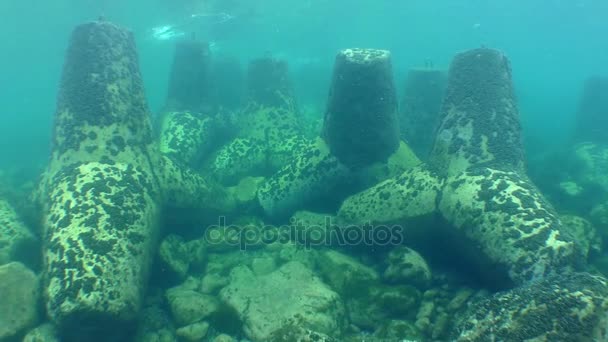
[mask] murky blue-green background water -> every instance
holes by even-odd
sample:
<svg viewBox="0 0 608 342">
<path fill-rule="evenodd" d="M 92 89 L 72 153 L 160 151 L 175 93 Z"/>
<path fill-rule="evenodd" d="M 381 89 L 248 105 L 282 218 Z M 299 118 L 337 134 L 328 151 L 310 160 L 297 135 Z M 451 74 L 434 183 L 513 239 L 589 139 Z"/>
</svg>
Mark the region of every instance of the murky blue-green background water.
<svg viewBox="0 0 608 342">
<path fill-rule="evenodd" d="M 24 175 L 37 173 L 31 169 L 46 162 L 58 84 L 69 35 L 74 25 L 103 16 L 109 20 L 131 28 L 136 35 L 142 70 L 151 112 L 157 111 L 164 101 L 173 50 L 172 42 L 151 40 L 149 29 L 159 25 L 176 23 L 192 14 L 204 12 L 206 7 L 234 15 L 236 19 L 208 34 L 216 43 L 216 53 L 233 54 L 245 63 L 248 59 L 269 53 L 289 60 L 300 103 L 322 109 L 334 56 L 338 49 L 350 47 L 372 47 L 392 50 L 397 83 L 402 84 L 407 68 L 424 64 L 425 60 L 432 60 L 436 66 L 447 68 L 454 53 L 483 45 L 503 50 L 511 58 L 528 151 L 533 155 L 557 148 L 569 133 L 584 79 L 595 74 L 608 74 L 608 19 L 608 0 L 437 0 L 428 1 L 394 0 L 222 0 L 217 6 L 207 1 L 175 0 L 1 0 L 0 5 L 1 28 L 0 34 L 0 168 L 19 168 Z"/>
</svg>

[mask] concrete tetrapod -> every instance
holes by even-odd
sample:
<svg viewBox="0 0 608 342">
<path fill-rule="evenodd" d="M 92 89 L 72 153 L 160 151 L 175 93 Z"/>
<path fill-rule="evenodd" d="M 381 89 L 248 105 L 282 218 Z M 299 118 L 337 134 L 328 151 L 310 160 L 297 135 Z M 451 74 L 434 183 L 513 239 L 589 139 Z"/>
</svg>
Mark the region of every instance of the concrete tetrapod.
<svg viewBox="0 0 608 342">
<path fill-rule="evenodd" d="M 169 201 L 193 208 L 221 208 L 227 211 L 234 207 L 234 203 L 225 191 L 159 153 L 158 142 L 153 139 L 150 117 L 145 99 L 134 40 L 132 33 L 111 23 L 99 21 L 79 25 L 73 32 L 67 52 L 57 103 L 50 162 L 41 182 L 36 197 L 43 208 L 44 224 L 43 244 L 45 301 L 48 314 L 65 341 L 97 340 L 112 341 L 127 340 L 135 328 L 159 234 L 159 216 L 163 202 Z"/>
<path fill-rule="evenodd" d="M 524 157 L 520 134 L 519 116 L 514 96 L 509 61 L 500 51 L 482 48 L 458 54 L 451 65 L 441 121 L 429 163 L 407 171 L 402 175 L 385 181 L 346 200 L 338 213 L 338 219 L 345 225 L 370 223 L 374 224 L 397 223 L 402 224 L 425 215 L 440 214 L 453 226 L 457 234 L 471 241 L 471 245 L 478 245 L 488 261 L 505 267 L 509 278 L 517 284 L 540 278 L 558 270 L 575 268 L 582 259 L 578 246 L 561 224 L 552 207 L 528 179 L 524 171 Z"/>
</svg>

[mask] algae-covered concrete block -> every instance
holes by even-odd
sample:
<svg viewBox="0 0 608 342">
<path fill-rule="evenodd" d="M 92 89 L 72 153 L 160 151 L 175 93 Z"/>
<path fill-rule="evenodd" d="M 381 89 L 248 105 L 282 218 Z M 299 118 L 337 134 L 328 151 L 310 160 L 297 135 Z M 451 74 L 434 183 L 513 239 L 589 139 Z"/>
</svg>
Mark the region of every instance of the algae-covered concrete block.
<svg viewBox="0 0 608 342">
<path fill-rule="evenodd" d="M 433 172 L 421 166 L 406 171 L 398 177 L 391 178 L 346 199 L 339 210 L 337 217 L 339 222 L 343 224 L 356 224 L 373 223 L 382 224 L 402 222 L 407 219 L 431 214 L 436 211 L 436 203 L 444 181 Z"/>
<path fill-rule="evenodd" d="M 365 49 L 347 49 L 339 52 L 335 60 L 333 78 L 324 123 L 322 136 L 329 146 L 332 154 L 345 165 L 356 168 L 370 165 L 376 162 L 384 162 L 399 147 L 399 126 L 397 114 L 397 103 L 396 94 L 392 72 L 392 65 L 390 52 L 385 50 Z"/>
<path fill-rule="evenodd" d="M 581 262 L 583 255 L 571 236 L 564 230 L 553 208 L 527 179 L 514 172 L 499 171 L 492 169 L 482 169 L 469 171 L 448 179 L 439 204 L 439 209 L 443 216 L 469 238 L 479 244 L 486 255 L 492 260 L 507 267 L 511 279 L 520 284 L 535 279 L 541 278 L 562 268 L 570 269 Z"/>
<path fill-rule="evenodd" d="M 450 67 L 446 92 L 442 108 L 441 120 L 429 160 L 440 171 L 448 175 L 452 175 L 463 171 L 472 166 L 483 166 L 524 172 L 524 151 L 521 139 L 521 130 L 517 105 L 512 81 L 510 61 L 500 51 L 484 48 L 466 51 L 455 56 Z"/>
<path fill-rule="evenodd" d="M 456 326 L 451 340 L 460 341 L 533 341 L 605 341 L 608 337 L 605 327 L 608 307 L 608 285 L 606 279 L 585 273 L 566 273 L 548 277 L 505 292 L 501 292 L 472 304 Z"/>
</svg>

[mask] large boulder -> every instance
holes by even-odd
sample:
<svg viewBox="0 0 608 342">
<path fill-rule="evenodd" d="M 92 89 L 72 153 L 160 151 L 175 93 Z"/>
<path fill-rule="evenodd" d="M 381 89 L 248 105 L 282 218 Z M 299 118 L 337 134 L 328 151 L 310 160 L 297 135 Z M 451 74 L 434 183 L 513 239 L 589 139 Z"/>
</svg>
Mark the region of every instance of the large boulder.
<svg viewBox="0 0 608 342">
<path fill-rule="evenodd" d="M 8 341 L 19 336 L 35 325 L 39 318 L 39 313 L 40 285 L 38 277 L 30 270 L 20 263 L 13 262 L 0 267 L 0 341 Z"/>
<path fill-rule="evenodd" d="M 220 292 L 220 298 L 237 312 L 243 324 L 243 330 L 248 337 L 255 341 L 268 341 L 272 334 L 277 332 L 286 326 L 296 321 L 299 327 L 323 334 L 334 335 L 340 335 L 343 326 L 344 310 L 340 297 L 318 278 L 313 273 L 310 269 L 298 262 L 289 262 L 270 274 L 260 276 L 256 276 L 252 270 L 245 266 L 237 267 L 231 272 L 231 283 Z"/>
<path fill-rule="evenodd" d="M 35 265 L 40 257 L 39 253 L 33 252 L 40 249 L 38 241 L 18 216 L 15 210 L 8 201 L 0 198 L 0 265 L 6 264 L 12 261 L 17 261 L 25 263 L 29 265 Z"/>
</svg>

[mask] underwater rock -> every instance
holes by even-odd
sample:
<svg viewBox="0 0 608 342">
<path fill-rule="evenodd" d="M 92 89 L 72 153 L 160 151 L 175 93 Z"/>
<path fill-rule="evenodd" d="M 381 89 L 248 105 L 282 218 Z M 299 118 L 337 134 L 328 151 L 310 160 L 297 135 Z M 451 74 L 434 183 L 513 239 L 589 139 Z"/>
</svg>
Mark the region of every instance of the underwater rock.
<svg viewBox="0 0 608 342">
<path fill-rule="evenodd" d="M 351 171 L 329 153 L 329 150 L 322 139 L 317 139 L 306 148 L 300 149 L 301 153 L 295 154 L 293 160 L 279 170 L 262 184 L 258 191 L 258 200 L 266 215 L 276 220 L 288 217 L 311 201 L 329 194 L 339 185 L 351 176 Z"/>
<path fill-rule="evenodd" d="M 432 277 L 431 272 L 428 265 L 422 256 L 415 251 L 407 247 L 400 246 L 395 248 L 389 253 L 387 262 L 388 266 L 385 270 L 382 276 L 383 280 L 393 284 L 405 284 L 414 286 L 420 289 L 425 289 L 430 285 Z"/>
<path fill-rule="evenodd" d="M 7 264 L 0 266 L 0 341 L 8 341 L 18 337 L 36 324 L 39 318 L 40 282 L 36 275 L 22 264 L 17 262 L 12 262 Z"/>
<path fill-rule="evenodd" d="M 602 243 L 601 237 L 592 223 L 581 217 L 573 215 L 560 215 L 560 219 L 564 231 L 570 234 L 575 242 L 580 248 L 582 254 L 586 259 L 592 256 L 598 255 L 601 253 Z"/>
<path fill-rule="evenodd" d="M 57 336 L 56 328 L 50 323 L 45 323 L 29 331 L 24 338 L 22 342 L 60 342 Z"/>
<path fill-rule="evenodd" d="M 379 308 L 381 312 L 388 317 L 410 319 L 415 318 L 415 315 L 420 304 L 421 294 L 415 287 L 407 285 L 396 285 L 394 286 L 375 286 L 371 288 L 370 295 L 370 301 L 371 307 L 375 306 Z"/>
<path fill-rule="evenodd" d="M 243 324 L 243 330 L 248 337 L 255 341 L 269 341 L 272 335 L 288 325 L 288 320 L 295 320 L 298 327 L 306 329 L 331 336 L 339 336 L 344 323 L 344 310 L 339 296 L 318 279 L 310 269 L 298 262 L 289 262 L 271 274 L 261 276 L 257 276 L 246 266 L 237 267 L 231 271 L 231 283 L 221 291 L 220 296 L 223 301 L 237 312 Z"/>
<path fill-rule="evenodd" d="M 595 225 L 602 229 L 603 233 L 608 227 L 608 201 L 594 206 L 591 211 L 590 218 Z"/>
<path fill-rule="evenodd" d="M 319 254 L 317 262 L 320 274 L 328 285 L 342 296 L 356 296 L 356 290 L 379 282 L 379 275 L 374 269 L 361 263 L 353 258 L 349 256 L 333 250 L 328 250 Z"/>
<path fill-rule="evenodd" d="M 320 227 L 325 227 L 326 225 L 331 223 L 332 219 L 335 219 L 330 215 L 307 211 L 298 211 L 291 217 L 290 222 L 295 223 L 299 223 L 305 227 L 315 226 Z"/>
<path fill-rule="evenodd" d="M 420 332 L 415 325 L 408 321 L 402 320 L 390 320 L 383 323 L 374 333 L 374 337 L 386 341 L 422 341 L 424 340 L 423 336 Z"/>
<path fill-rule="evenodd" d="M 579 105 L 578 112 L 576 116 L 576 123 L 574 137 L 574 142 L 592 142 L 600 144 L 608 144 L 608 136 L 606 132 L 608 129 L 608 97 L 605 95 L 608 94 L 608 77 L 595 76 L 586 80 Z"/>
<path fill-rule="evenodd" d="M 239 132 L 236 138 L 218 150 L 204 168 L 224 184 L 233 185 L 246 176 L 269 176 L 289 162 L 300 149 L 307 146 L 307 141 L 304 139 L 297 106 L 288 76 L 287 63 L 270 58 L 263 58 L 252 61 L 249 68 L 248 85 L 248 103 L 238 117 L 238 126 Z"/>
<path fill-rule="evenodd" d="M 272 273 L 274 271 L 277 269 L 277 263 L 274 257 L 268 256 L 263 257 L 255 257 L 251 262 L 251 269 L 256 276 L 260 276 Z"/>
<path fill-rule="evenodd" d="M 483 48 L 466 51 L 455 56 L 449 70 L 448 83 L 441 112 L 441 121 L 436 133 L 434 145 L 429 160 L 430 164 L 445 175 L 453 175 L 472 167 L 492 167 L 497 169 L 524 172 L 524 151 L 521 137 L 519 117 L 511 76 L 510 62 L 501 52 L 492 49 Z"/>
<path fill-rule="evenodd" d="M 594 199 L 605 197 L 608 192 L 608 176 L 606 176 L 606 170 L 608 170 L 608 144 L 600 144 L 589 142 L 574 145 L 573 153 L 569 156 L 567 163 L 570 172 L 576 183 L 581 185 L 583 189 L 588 188 L 587 194 Z M 588 192 L 595 191 L 595 194 Z"/>
<path fill-rule="evenodd" d="M 161 242 L 159 250 L 159 257 L 163 264 L 162 268 L 171 270 L 178 278 L 184 279 L 187 275 L 190 261 L 188 257 L 189 250 L 181 237 L 176 235 L 169 235 Z"/>
<path fill-rule="evenodd" d="M 190 40 L 181 40 L 176 43 L 174 57 L 169 80 L 169 86 L 165 111 L 181 111 L 208 112 L 210 99 L 210 52 L 208 43 L 188 39 Z"/>
<path fill-rule="evenodd" d="M 168 304 L 173 318 L 177 326 L 180 327 L 188 326 L 201 321 L 207 318 L 219 310 L 220 303 L 216 297 L 205 294 L 179 286 L 167 290 L 166 295 Z"/>
<path fill-rule="evenodd" d="M 196 165 L 200 158 L 206 155 L 210 152 L 212 143 L 214 139 L 215 123 L 213 119 L 194 112 L 186 111 L 171 111 L 162 114 L 161 122 L 160 143 L 159 149 L 161 153 L 184 165 L 192 167 Z"/>
<path fill-rule="evenodd" d="M 306 342 L 310 341 L 323 342 L 337 342 L 342 340 L 333 338 L 327 335 L 301 326 L 301 320 L 296 318 L 297 319 L 290 319 L 284 324 L 282 328 L 272 333 L 266 341 L 269 342 L 281 342 L 285 341 Z"/>
<path fill-rule="evenodd" d="M 432 340 L 437 341 L 452 341 L 448 339 L 454 318 L 458 317 L 459 313 L 467 307 L 471 301 L 482 297 L 468 288 L 454 288 L 445 284 L 440 287 L 431 288 L 423 293 L 421 302 L 415 318 L 415 325 L 423 335 Z M 483 290 L 478 292 L 487 296 Z"/>
<path fill-rule="evenodd" d="M 0 265 L 6 264 L 14 261 L 23 263 L 31 267 L 39 264 L 40 255 L 37 251 L 39 252 L 40 244 L 36 237 L 29 230 L 18 216 L 13 207 L 8 201 L 0 198 Z"/>
<path fill-rule="evenodd" d="M 206 336 L 209 329 L 209 323 L 205 322 L 197 322 L 177 329 L 176 335 L 185 341 L 194 342 L 200 341 Z"/>
<path fill-rule="evenodd" d="M 180 236 L 174 235 L 169 235 L 161 243 L 159 251 L 159 257 L 165 267 L 171 270 L 179 279 L 184 280 L 190 271 L 196 270 L 200 270 L 204 268 L 204 262 L 206 254 L 206 249 L 204 243 L 198 240 L 194 240 L 186 242 Z"/>
<path fill-rule="evenodd" d="M 421 297 L 421 293 L 416 288 L 406 285 L 387 286 L 376 282 L 359 282 L 361 283 L 351 284 L 350 288 L 345 289 L 343 295 L 348 319 L 351 324 L 362 330 L 375 330 L 385 322 L 391 319 L 414 319 L 415 315 L 419 308 Z"/>
<path fill-rule="evenodd" d="M 439 204 L 439 209 L 443 216 L 465 235 L 478 244 L 489 259 L 508 268 L 509 278 L 520 284 L 533 279 L 537 279 L 563 268 L 570 268 L 583 262 L 582 253 L 572 238 L 561 225 L 558 217 L 554 210 L 525 176 L 523 177 L 512 171 L 501 171 L 488 168 L 470 170 L 447 179 Z"/>
<path fill-rule="evenodd" d="M 150 305 L 144 308 L 141 312 L 138 324 L 138 332 L 135 341 L 138 342 L 177 342 L 177 338 L 175 334 L 175 329 L 168 313 L 161 307 L 161 303 L 155 303 L 157 304 Z"/>
<path fill-rule="evenodd" d="M 229 284 L 229 279 L 221 275 L 213 273 L 208 273 L 201 279 L 200 291 L 205 294 L 217 294 L 221 288 Z"/>
<path fill-rule="evenodd" d="M 225 334 L 221 334 L 217 336 L 213 339 L 213 342 L 235 342 L 237 341 L 230 336 Z"/>
<path fill-rule="evenodd" d="M 400 124 L 401 136 L 422 160 L 427 160 L 434 141 L 435 132 L 440 122 L 440 112 L 447 81 L 446 71 L 426 68 L 415 68 L 409 70 L 405 84 L 404 96 L 401 102 Z"/>
<path fill-rule="evenodd" d="M 351 168 L 359 168 L 378 162 L 385 162 L 392 153 L 399 147 L 399 126 L 397 114 L 397 99 L 392 73 L 392 65 L 389 51 L 369 49 L 347 49 L 339 52 L 335 61 L 333 78 L 325 116 L 322 136 L 330 148 L 332 154 L 342 163 Z"/>
<path fill-rule="evenodd" d="M 608 283 L 604 278 L 584 273 L 565 273 L 548 277 L 505 292 L 498 293 L 473 304 L 455 327 L 452 340 L 461 341 L 589 341 L 605 341 L 608 337 L 606 326 L 606 316 L 608 308 Z"/>
<path fill-rule="evenodd" d="M 278 253 L 278 257 L 281 262 L 286 263 L 293 262 L 297 262 L 304 265 L 310 269 L 314 269 L 317 267 L 318 253 L 319 253 L 316 249 L 310 248 L 304 248 L 296 243 L 291 242 L 289 243 L 276 243 L 268 245 L 267 249 L 272 251 Z"/>
</svg>

